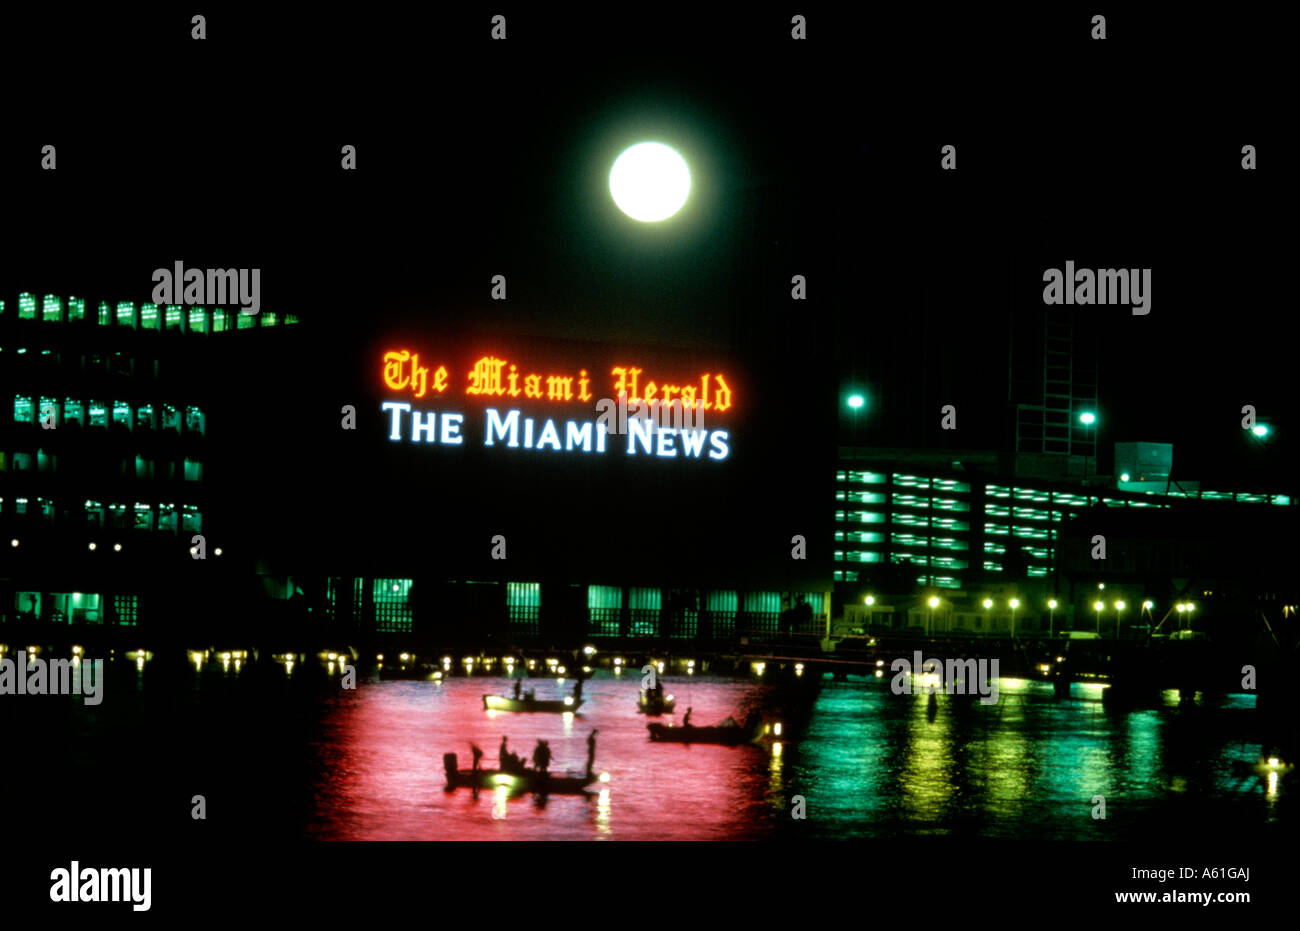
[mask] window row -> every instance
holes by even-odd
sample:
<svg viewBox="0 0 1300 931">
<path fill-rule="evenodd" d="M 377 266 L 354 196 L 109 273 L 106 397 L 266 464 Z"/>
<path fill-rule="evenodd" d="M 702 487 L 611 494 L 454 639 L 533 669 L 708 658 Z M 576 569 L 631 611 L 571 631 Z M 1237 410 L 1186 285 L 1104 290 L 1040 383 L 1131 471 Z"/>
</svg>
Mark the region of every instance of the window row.
<svg viewBox="0 0 1300 931">
<path fill-rule="evenodd" d="M 297 324 L 297 315 L 284 315 L 283 320 L 272 311 L 246 315 L 235 310 L 182 305 L 135 304 L 131 302 L 118 302 L 114 305 L 101 301 L 89 308 L 90 317 L 99 325 L 151 330 L 175 330 L 194 333 L 222 332 L 229 330 Z M 18 319 L 63 322 L 83 321 L 87 319 L 88 307 L 85 299 L 71 296 L 65 301 L 56 295 L 46 294 L 39 302 L 34 294 L 24 293 L 18 295 L 17 310 Z M 0 299 L 0 316 L 6 312 L 6 302 Z"/>
<path fill-rule="evenodd" d="M 125 479 L 199 482 L 203 480 L 203 461 L 189 458 L 177 459 L 157 459 L 141 455 L 116 460 L 115 477 Z M 48 452 L 44 449 L 39 449 L 35 452 L 23 451 L 0 451 L 0 471 L 51 473 L 59 473 L 59 456 Z"/>
<path fill-rule="evenodd" d="M 86 498 L 83 504 L 70 506 L 46 497 L 16 497 L 11 499 L 0 498 L 0 515 L 18 517 L 24 516 L 52 522 L 58 518 L 77 523 L 89 528 L 196 533 L 202 533 L 202 513 L 197 505 L 167 503 L 106 503 Z"/>
<path fill-rule="evenodd" d="M 190 405 L 183 408 L 170 404 L 147 404 L 133 405 L 128 401 L 85 400 L 70 398 L 59 399 L 54 397 L 23 395 L 14 395 L 13 420 L 17 423 L 50 425 L 71 424 L 95 427 L 106 427 L 111 423 L 123 426 L 127 429 L 168 430 L 179 432 L 183 425 L 186 432 L 205 433 L 206 418 L 200 407 Z"/>
</svg>

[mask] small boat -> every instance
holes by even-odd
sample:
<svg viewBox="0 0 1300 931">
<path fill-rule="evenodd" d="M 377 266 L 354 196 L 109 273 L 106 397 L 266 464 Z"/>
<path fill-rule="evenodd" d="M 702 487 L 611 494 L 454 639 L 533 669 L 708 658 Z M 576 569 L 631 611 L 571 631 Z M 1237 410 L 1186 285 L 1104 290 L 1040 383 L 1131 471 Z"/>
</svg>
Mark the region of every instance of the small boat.
<svg viewBox="0 0 1300 931">
<path fill-rule="evenodd" d="M 495 711 L 518 712 L 549 712 L 554 713 L 575 712 L 583 702 L 567 696 L 560 700 L 541 700 L 525 698 L 517 699 L 494 695 L 483 695 L 484 709 Z"/>
<path fill-rule="evenodd" d="M 654 723 L 647 725 L 651 741 L 662 742 L 691 743 L 727 745 L 731 746 L 755 742 L 760 739 L 760 724 L 756 718 L 749 721 L 742 727 L 730 717 L 723 722 L 715 726 L 698 727 L 693 725 L 677 726 Z"/>
<path fill-rule="evenodd" d="M 587 787 L 598 780 L 594 773 L 567 772 L 563 773 L 542 772 L 531 769 L 516 771 L 488 770 L 460 770 L 456 753 L 445 753 L 444 766 L 447 778 L 447 791 L 466 787 L 492 789 L 505 787 L 510 794 L 529 792 L 540 794 L 585 794 Z"/>
<path fill-rule="evenodd" d="M 638 711 L 649 716 L 656 716 L 673 711 L 675 706 L 675 697 L 671 695 L 664 696 L 660 693 L 649 695 L 646 690 L 642 689 L 639 696 Z"/>
</svg>

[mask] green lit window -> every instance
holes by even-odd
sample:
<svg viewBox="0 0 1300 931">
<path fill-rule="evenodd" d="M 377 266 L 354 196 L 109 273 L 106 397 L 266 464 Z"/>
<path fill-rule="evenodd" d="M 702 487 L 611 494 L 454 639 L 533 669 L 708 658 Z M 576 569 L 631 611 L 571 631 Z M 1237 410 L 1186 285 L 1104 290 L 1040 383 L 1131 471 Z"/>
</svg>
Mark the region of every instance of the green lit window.
<svg viewBox="0 0 1300 931">
<path fill-rule="evenodd" d="M 617 636 L 619 632 L 619 625 L 623 599 L 622 587 L 612 586 L 588 585 L 588 605 L 591 634 L 603 636 Z"/>
<path fill-rule="evenodd" d="M 743 602 L 746 624 L 749 630 L 767 633 L 777 633 L 782 601 L 778 592 L 749 591 L 745 593 Z"/>
<path fill-rule="evenodd" d="M 710 614 L 713 630 L 715 637 L 722 638 L 734 633 L 739 603 L 737 592 L 733 591 L 709 591 L 706 596 L 706 608 Z"/>
<path fill-rule="evenodd" d="M 652 636 L 658 633 L 658 623 L 662 604 L 660 590 L 656 588 L 631 588 L 629 592 L 629 604 L 630 634 L 634 636 Z"/>
<path fill-rule="evenodd" d="M 127 508 L 125 504 L 121 503 L 110 503 L 108 507 L 108 514 L 110 527 L 114 529 L 127 529 Z"/>
<path fill-rule="evenodd" d="M 134 529 L 138 530 L 153 531 L 153 510 L 150 504 L 136 502 L 134 508 Z"/>
<path fill-rule="evenodd" d="M 122 425 L 130 429 L 132 425 L 131 408 L 129 402 L 119 400 L 114 402 L 112 418 L 113 423 Z"/>
<path fill-rule="evenodd" d="M 179 305 L 166 305 L 165 312 L 165 328 L 169 330 L 181 328 L 183 323 L 183 308 Z"/>
<path fill-rule="evenodd" d="M 229 329 L 230 316 L 229 312 L 221 309 L 212 309 L 212 332 L 223 332 Z"/>
<path fill-rule="evenodd" d="M 256 324 L 255 316 L 242 313 L 236 314 L 237 324 L 237 329 L 253 328 Z"/>
<path fill-rule="evenodd" d="M 507 582 L 506 602 L 509 621 L 511 626 L 521 632 L 535 634 L 539 632 L 540 601 L 540 583 L 530 582 Z M 241 323 L 244 315 L 241 315 Z"/>
<path fill-rule="evenodd" d="M 986 485 L 986 493 L 987 497 L 1006 498 L 1010 497 L 1011 492 L 1009 488 L 1005 486 L 993 485 Z"/>
<path fill-rule="evenodd" d="M 119 302 L 116 307 L 116 322 L 118 326 L 135 327 L 135 305 L 131 302 Z"/>
<path fill-rule="evenodd" d="M 86 500 L 84 506 L 86 522 L 88 526 L 95 527 L 103 527 L 105 523 L 105 510 L 104 506 L 101 502 L 94 500 Z"/>
<path fill-rule="evenodd" d="M 879 563 L 881 560 L 881 553 L 872 551 L 850 551 L 848 559 L 852 562 L 871 563 Z"/>
<path fill-rule="evenodd" d="M 65 398 L 63 404 L 63 416 L 65 423 L 76 423 L 83 426 L 85 425 L 85 409 L 84 404 L 80 399 Z"/>
<path fill-rule="evenodd" d="M 284 325 L 294 325 L 298 323 L 298 319 L 296 315 L 286 314 L 284 321 Z"/>
<path fill-rule="evenodd" d="M 985 511 L 989 516 L 998 517 L 1010 517 L 1010 507 L 1003 505 L 998 505 L 990 503 L 986 503 L 985 507 Z"/>
<path fill-rule="evenodd" d="M 164 404 L 162 415 L 162 429 L 167 430 L 173 430 L 179 432 L 181 427 L 181 414 L 178 408 L 170 404 Z"/>
<path fill-rule="evenodd" d="M 46 397 L 41 397 L 39 403 L 39 416 L 42 424 L 49 422 L 57 426 L 59 422 L 58 416 L 59 406 L 57 399 Z"/>
<path fill-rule="evenodd" d="M 113 595 L 113 612 L 118 624 L 124 626 L 137 626 L 138 620 L 138 595 Z"/>
<path fill-rule="evenodd" d="M 983 567 L 985 571 L 1003 572 L 1003 566 L 999 563 L 992 561 L 986 560 Z"/>
<path fill-rule="evenodd" d="M 208 327 L 207 312 L 205 308 L 199 307 L 194 307 L 189 309 L 188 318 L 188 326 L 189 332 L 199 332 L 204 333 L 208 332 Z"/>
<path fill-rule="evenodd" d="M 1008 525 L 997 523 L 985 523 L 985 533 L 988 535 L 1000 535 L 1004 536 L 1010 534 L 1010 529 Z"/>
<path fill-rule="evenodd" d="M 265 312 L 261 314 L 262 320 L 261 325 L 268 327 L 277 325 L 278 321 L 276 313 L 271 312 Z"/>
<path fill-rule="evenodd" d="M 71 295 L 68 300 L 68 313 L 67 318 L 69 321 L 78 320 L 84 320 L 85 316 L 85 300 Z"/>
<path fill-rule="evenodd" d="M 0 300 L 0 314 L 3 314 L 6 306 L 5 300 Z"/>
<path fill-rule="evenodd" d="M 15 514 L 20 515 L 26 515 L 28 512 L 28 506 L 29 502 L 27 498 L 24 497 L 15 499 Z"/>
<path fill-rule="evenodd" d="M 158 530 L 175 533 L 177 529 L 177 512 L 174 504 L 160 504 L 158 508 Z"/>
<path fill-rule="evenodd" d="M 101 301 L 98 306 L 97 313 L 97 325 L 106 326 L 111 325 L 111 310 L 107 302 Z"/>
<path fill-rule="evenodd" d="M 933 499 L 933 507 L 938 510 L 963 512 L 969 511 L 970 507 L 968 502 L 956 499 L 938 498 Z"/>
<path fill-rule="evenodd" d="M 136 410 L 136 426 L 151 429 L 153 429 L 155 424 L 155 415 L 153 405 L 143 405 Z"/>
<path fill-rule="evenodd" d="M 1272 503 L 1275 505 L 1280 505 L 1284 506 L 1292 504 L 1290 496 L 1278 494 L 1272 496 Z"/>
<path fill-rule="evenodd" d="M 197 432 L 201 434 L 204 432 L 205 422 L 204 416 L 200 408 L 193 406 L 187 406 L 185 414 L 185 426 L 187 431 Z"/>
<path fill-rule="evenodd" d="M 410 633 L 413 628 L 413 612 L 410 602 L 411 579 L 373 579 L 372 590 L 376 631 L 383 633 Z"/>
<path fill-rule="evenodd" d="M 999 555 L 1006 553 L 1006 547 L 1005 545 L 990 541 L 986 541 L 984 545 L 984 552 L 987 553 Z"/>
<path fill-rule="evenodd" d="M 34 423 L 34 412 L 33 399 L 29 396 L 22 396 L 16 395 L 14 399 L 14 413 L 13 418 L 15 422 L 22 423 Z"/>
<path fill-rule="evenodd" d="M 137 479 L 146 480 L 153 479 L 155 470 L 153 460 L 148 459 L 138 454 L 135 458 L 135 474 Z"/>
<path fill-rule="evenodd" d="M 152 303 L 146 303 L 141 305 L 140 312 L 140 323 L 142 329 L 157 330 L 159 327 L 159 305 Z"/>
<path fill-rule="evenodd" d="M 42 320 L 48 322 L 61 322 L 63 309 L 61 299 L 54 295 L 48 294 L 44 296 L 42 304 Z"/>
<path fill-rule="evenodd" d="M 29 293 L 20 293 L 18 304 L 19 310 L 18 315 L 20 319 L 36 319 L 36 300 L 35 296 Z"/>
<path fill-rule="evenodd" d="M 185 458 L 183 466 L 183 477 L 185 481 L 202 481 L 202 463 L 198 461 Z"/>
<path fill-rule="evenodd" d="M 181 531 L 184 533 L 202 533 L 202 516 L 197 506 L 193 505 L 183 505 L 181 511 Z"/>
</svg>

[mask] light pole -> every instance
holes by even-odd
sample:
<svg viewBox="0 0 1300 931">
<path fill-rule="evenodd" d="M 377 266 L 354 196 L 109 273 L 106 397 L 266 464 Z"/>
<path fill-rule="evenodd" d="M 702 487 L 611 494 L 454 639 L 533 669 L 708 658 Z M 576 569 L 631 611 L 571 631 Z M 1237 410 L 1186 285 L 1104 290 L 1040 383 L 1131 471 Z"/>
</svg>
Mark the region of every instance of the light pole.
<svg viewBox="0 0 1300 931">
<path fill-rule="evenodd" d="M 932 616 L 933 610 L 939 606 L 939 600 L 937 596 L 931 596 L 928 601 L 928 605 L 930 610 L 927 615 L 927 636 L 931 636 L 932 622 Z"/>
<path fill-rule="evenodd" d="M 1100 623 L 1102 612 L 1104 609 L 1104 603 L 1099 600 L 1094 603 L 1094 608 L 1097 613 L 1097 633 L 1100 637 Z"/>
<path fill-rule="evenodd" d="M 1055 598 L 1048 601 L 1049 613 L 1049 639 L 1054 638 L 1054 611 L 1057 606 L 1057 602 Z"/>
<path fill-rule="evenodd" d="M 1125 607 L 1125 603 L 1122 599 L 1115 603 L 1117 613 L 1116 640 L 1120 639 L 1121 633 L 1121 615 L 1122 611 Z"/>
<path fill-rule="evenodd" d="M 1085 426 L 1085 440 L 1089 435 L 1089 430 L 1094 424 L 1096 420 L 1096 415 L 1092 412 L 1082 412 L 1079 418 L 1080 422 Z M 1085 467 L 1083 481 L 1085 487 L 1087 486 L 1088 470 L 1088 458 L 1085 452 L 1084 461 Z M 1088 506 L 1090 506 L 1090 496 L 1088 496 Z"/>
<path fill-rule="evenodd" d="M 1186 609 L 1186 605 L 1180 602 L 1175 606 L 1179 616 L 1179 631 L 1183 630 L 1183 617 Z"/>
<path fill-rule="evenodd" d="M 993 600 L 990 598 L 985 598 L 982 603 L 986 611 L 987 633 L 991 634 L 993 630 L 991 616 L 987 613 L 993 606 Z"/>
<path fill-rule="evenodd" d="M 865 398 L 861 393 L 853 392 L 847 399 L 846 403 L 851 412 L 852 426 L 852 435 L 855 442 L 858 437 L 858 417 L 859 411 L 865 406 Z"/>
<path fill-rule="evenodd" d="M 1009 602 L 1011 610 L 1011 636 L 1014 641 L 1015 635 L 1015 612 L 1018 607 L 1020 602 L 1017 598 L 1012 598 Z"/>
</svg>

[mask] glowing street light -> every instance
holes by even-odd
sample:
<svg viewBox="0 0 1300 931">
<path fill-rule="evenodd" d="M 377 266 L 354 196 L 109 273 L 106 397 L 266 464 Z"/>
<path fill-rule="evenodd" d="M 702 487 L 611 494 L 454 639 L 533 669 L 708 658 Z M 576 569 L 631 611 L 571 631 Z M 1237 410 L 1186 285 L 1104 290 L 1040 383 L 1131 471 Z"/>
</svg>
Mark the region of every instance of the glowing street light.
<svg viewBox="0 0 1300 931">
<path fill-rule="evenodd" d="M 656 142 L 642 142 L 628 148 L 615 161 L 609 176 L 610 193 L 617 206 L 628 216 L 641 222 L 657 222 L 667 219 L 677 213 L 685 203 L 691 188 L 690 170 L 682 156 L 669 146 Z"/>
<path fill-rule="evenodd" d="M 849 407 L 856 410 L 861 408 L 864 406 L 865 400 L 861 394 L 854 394 L 849 397 L 847 402 Z"/>
<path fill-rule="evenodd" d="M 1048 603 L 1049 611 L 1049 638 L 1054 636 L 1054 612 L 1058 604 L 1057 599 L 1050 599 Z"/>
<path fill-rule="evenodd" d="M 927 626 L 926 633 L 929 637 L 932 627 L 932 617 L 933 609 L 939 606 L 939 598 L 936 596 L 931 596 L 928 601 L 928 605 L 930 609 L 927 613 Z"/>
<path fill-rule="evenodd" d="M 1116 639 L 1120 638 L 1122 612 L 1126 606 L 1124 600 L 1117 600 L 1115 603 L 1115 607 L 1117 612 Z"/>
<path fill-rule="evenodd" d="M 1009 602 L 1011 610 L 1011 635 L 1014 640 L 1015 634 L 1015 613 L 1020 603 L 1018 598 L 1012 598 Z"/>
<path fill-rule="evenodd" d="M 869 606 L 874 605 L 875 599 L 873 595 L 867 595 L 864 600 L 865 604 Z"/>
<path fill-rule="evenodd" d="M 1252 433 L 1257 437 L 1262 438 L 1268 435 L 1269 431 L 1269 427 L 1264 424 L 1257 424 L 1252 429 Z"/>
<path fill-rule="evenodd" d="M 1100 636 L 1100 623 L 1102 611 L 1104 610 L 1104 603 L 1099 600 L 1094 603 L 1094 608 L 1097 613 L 1097 632 Z"/>
</svg>

